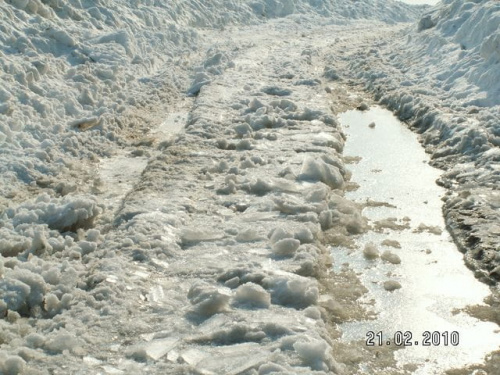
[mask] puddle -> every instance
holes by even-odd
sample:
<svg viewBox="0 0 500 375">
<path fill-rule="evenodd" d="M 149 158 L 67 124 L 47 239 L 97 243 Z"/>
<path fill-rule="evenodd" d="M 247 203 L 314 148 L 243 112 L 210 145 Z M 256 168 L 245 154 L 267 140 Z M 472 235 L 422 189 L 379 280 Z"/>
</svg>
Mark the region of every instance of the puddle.
<svg viewBox="0 0 500 375">
<path fill-rule="evenodd" d="M 482 304 L 483 299 L 490 294 L 488 287 L 476 280 L 464 264 L 462 257 L 445 228 L 441 207 L 445 190 L 434 183 L 441 173 L 428 165 L 429 158 L 417 140 L 417 136 L 400 123 L 390 112 L 377 106 L 365 112 L 349 111 L 341 114 L 339 118 L 348 137 L 344 152 L 345 156 L 358 156 L 362 158 L 359 163 L 348 165 L 353 174 L 353 181 L 360 185 L 359 189 L 345 194 L 348 198 L 358 202 L 364 202 L 368 199 L 389 203 L 392 207 L 366 207 L 363 213 L 371 222 L 392 217 L 397 219 L 397 224 L 409 223 L 409 228 L 400 230 L 384 229 L 383 233 L 371 231 L 355 239 L 359 249 L 351 252 L 342 248 L 332 248 L 332 254 L 335 260 L 337 273 L 344 262 L 359 274 L 360 279 L 369 291 L 366 297 L 367 301 L 373 298 L 376 302 L 374 308 L 378 315 L 377 320 L 346 323 L 341 325 L 344 340 L 366 340 L 367 331 L 383 332 L 383 346 L 390 340 L 393 346 L 395 331 L 412 332 L 411 345 L 394 353 L 400 367 L 409 364 L 418 364 L 419 368 L 413 374 L 442 374 L 445 370 L 474 363 L 482 363 L 486 354 L 500 347 L 499 327 L 495 324 L 480 321 L 463 313 L 454 314 L 454 310 L 473 304 Z M 376 244 L 381 254 L 387 249 L 401 257 L 401 264 L 391 264 L 380 259 L 368 260 L 363 257 L 363 247 L 370 242 Z M 425 331 L 440 332 L 440 346 L 422 346 Z M 401 288 L 389 293 L 384 289 L 383 282 L 393 279 L 401 284 Z M 457 346 L 442 344 L 454 332 L 458 332 L 459 342 Z M 380 245 L 385 240 L 399 241 L 401 248 Z M 434 234 L 427 230 L 415 233 L 421 223 L 433 228 Z"/>
</svg>

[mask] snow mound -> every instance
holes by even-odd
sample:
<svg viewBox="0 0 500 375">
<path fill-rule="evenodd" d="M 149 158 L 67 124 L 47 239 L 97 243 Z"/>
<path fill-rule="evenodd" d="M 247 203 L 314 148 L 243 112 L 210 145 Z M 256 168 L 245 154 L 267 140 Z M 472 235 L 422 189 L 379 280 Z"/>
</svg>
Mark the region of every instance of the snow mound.
<svg viewBox="0 0 500 375">
<path fill-rule="evenodd" d="M 334 189 L 342 188 L 344 184 L 344 180 L 342 175 L 337 167 L 326 162 L 322 160 L 316 160 L 308 157 L 304 160 L 301 172 L 298 177 L 298 179 L 302 180 L 319 181 L 324 183 Z"/>
<path fill-rule="evenodd" d="M 285 306 L 289 306 L 297 308 L 304 308 L 317 303 L 319 296 L 319 290 L 316 281 L 303 277 L 292 275 L 288 276 L 281 276 L 269 277 L 263 280 L 263 284 L 271 293 L 271 297 L 272 303 L 280 304 Z"/>
<path fill-rule="evenodd" d="M 194 306 L 194 311 L 203 316 L 209 316 L 229 310 L 229 301 L 231 297 L 231 293 L 226 290 L 212 286 L 202 282 L 197 282 L 189 289 L 188 298 Z"/>
<path fill-rule="evenodd" d="M 236 289 L 234 297 L 234 301 L 237 305 L 241 305 L 250 307 L 263 308 L 268 308 L 271 304 L 271 297 L 269 293 L 261 286 L 257 284 L 249 282 L 244 284 L 240 286 Z"/>
<path fill-rule="evenodd" d="M 46 193 L 39 196 L 36 200 L 27 202 L 19 206 L 15 209 L 10 209 L 6 210 L 5 215 L 7 220 L 11 221 L 14 227 L 24 224 L 45 224 L 51 229 L 57 230 L 61 232 L 71 231 L 75 232 L 78 228 L 90 228 L 98 215 L 102 213 L 102 207 L 99 206 L 95 198 L 90 196 L 88 197 L 68 196 L 61 198 L 50 198 Z"/>
</svg>

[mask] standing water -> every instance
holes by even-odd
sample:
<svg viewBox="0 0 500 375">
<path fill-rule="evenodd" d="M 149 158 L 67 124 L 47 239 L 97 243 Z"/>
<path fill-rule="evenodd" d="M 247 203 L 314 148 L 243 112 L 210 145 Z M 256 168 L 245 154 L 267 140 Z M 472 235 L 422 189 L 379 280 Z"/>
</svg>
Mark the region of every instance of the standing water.
<svg viewBox="0 0 500 375">
<path fill-rule="evenodd" d="M 348 198 L 360 203 L 370 200 L 385 203 L 366 207 L 362 213 L 370 220 L 372 230 L 356 238 L 357 252 L 341 248 L 332 248 L 333 256 L 337 265 L 347 264 L 356 271 L 367 290 L 366 300 L 375 299 L 376 320 L 351 322 L 342 324 L 343 340 L 367 340 L 373 331 L 373 345 L 394 346 L 394 340 L 403 340 L 406 346 L 394 353 L 399 367 L 411 364 L 418 365 L 415 374 L 442 374 L 445 370 L 483 362 L 485 355 L 500 346 L 500 335 L 496 324 L 480 321 L 459 310 L 470 304 L 480 304 L 489 293 L 488 287 L 476 280 L 464 264 L 462 256 L 446 230 L 441 208 L 444 190 L 435 183 L 441 172 L 428 165 L 429 158 L 417 141 L 417 137 L 385 109 L 375 107 L 368 111 L 349 111 L 342 114 L 340 120 L 348 137 L 344 155 L 361 157 L 359 163 L 350 166 L 354 180 L 359 186 L 358 190 L 347 193 Z M 369 260 L 362 254 L 367 243 L 373 243 L 381 254 L 388 251 L 398 256 L 384 256 Z"/>
</svg>

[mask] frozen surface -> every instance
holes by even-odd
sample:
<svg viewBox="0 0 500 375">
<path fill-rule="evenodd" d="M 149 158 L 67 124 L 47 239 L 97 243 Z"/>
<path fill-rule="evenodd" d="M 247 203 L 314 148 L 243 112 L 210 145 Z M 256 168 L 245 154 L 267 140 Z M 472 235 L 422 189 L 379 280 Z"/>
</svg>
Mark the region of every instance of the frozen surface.
<svg viewBox="0 0 500 375">
<path fill-rule="evenodd" d="M 11 0 L 0 4 L 0 373 L 207 374 L 294 374 L 355 373 L 357 354 L 339 340 L 338 322 L 363 317 L 363 288 L 355 274 L 339 276 L 330 271 L 333 260 L 325 244 L 350 242 L 369 228 L 359 206 L 344 197 L 344 191 L 355 189 L 342 155 L 345 137 L 334 115 L 348 108 L 368 107 L 346 88 L 355 89 L 353 72 L 365 71 L 364 60 L 387 53 L 382 40 L 412 24 L 414 34 L 423 11 L 434 12 L 419 23 L 432 40 L 451 30 L 444 23 L 433 29 L 434 18 L 459 14 L 451 2 L 434 9 L 390 1 L 227 0 L 163 2 L 149 0 L 81 1 Z M 481 171 L 487 189 L 497 153 L 493 147 L 483 150 L 484 142 L 497 142 L 483 120 L 495 122 L 492 110 L 462 121 L 458 133 L 443 124 L 443 139 L 451 139 L 440 152 L 447 157 L 457 144 L 472 155 L 484 151 L 479 168 L 469 160 L 465 169 L 449 170 L 462 179 Z M 495 38 L 482 44 L 480 27 L 467 37 L 468 25 L 455 38 L 491 61 L 495 61 Z M 379 259 L 386 267 L 399 265 L 389 250 L 404 260 L 395 238 L 388 249 L 377 243 Z M 476 105 L 493 104 L 495 96 L 479 94 L 495 85 L 481 80 L 480 90 L 467 91 Z M 479 1 L 472 8 L 484 9 L 488 27 L 484 32 L 494 34 L 495 6 Z M 457 83 L 442 64 L 437 72 L 450 83 L 450 98 L 468 84 L 458 79 Z M 439 231 L 439 224 L 424 220 L 411 224 L 422 236 Z M 377 229 L 405 227 L 409 224 L 382 216 Z M 482 74 L 495 79 L 495 71 L 479 67 L 473 58 L 475 76 L 462 75 L 471 81 Z M 470 195 L 475 203 L 495 203 L 487 191 Z M 451 202 L 469 205 L 467 191 Z M 434 103 L 455 104 L 442 92 Z M 427 42 L 413 38 L 411 52 Z M 447 46 L 455 47 L 453 32 L 445 37 Z M 348 56 L 360 50 L 364 52 L 354 60 Z M 407 68 L 396 55 L 391 61 Z M 370 353 L 359 361 L 369 362 Z M 395 280 L 386 289 L 398 287 Z"/>
<path fill-rule="evenodd" d="M 381 232 L 375 229 L 355 239 L 359 250 L 349 254 L 346 250 L 334 249 L 333 253 L 339 268 L 342 263 L 347 263 L 361 274 L 361 280 L 370 291 L 366 299 L 375 298 L 376 320 L 341 324 L 345 340 L 366 339 L 367 331 L 384 332 L 384 341 L 392 340 L 396 331 L 409 331 L 413 333 L 412 347 L 407 347 L 395 353 L 400 366 L 412 363 L 420 364 L 414 374 L 440 374 L 449 369 L 481 361 L 486 354 L 500 345 L 497 325 L 480 321 L 463 313 L 456 314 L 455 310 L 471 304 L 480 304 L 489 293 L 488 287 L 475 279 L 472 272 L 466 268 L 460 253 L 446 231 L 441 211 L 443 188 L 436 185 L 435 181 L 442 172 L 428 165 L 429 159 L 417 141 L 417 137 L 385 109 L 374 107 L 367 111 L 351 111 L 341 114 L 340 120 L 345 129 L 347 140 L 344 151 L 346 155 L 356 155 L 362 158 L 358 164 L 349 166 L 353 173 L 353 179 L 361 186 L 356 191 L 348 193 L 348 197 L 361 203 L 369 199 L 381 202 L 388 202 L 392 207 L 366 207 L 364 213 L 373 223 L 388 216 L 409 222 L 408 228 L 399 230 L 385 229 Z M 421 347 L 424 331 L 457 331 L 460 336 L 460 345 Z M 380 258 L 363 256 L 362 249 L 367 245 L 369 249 L 377 244 L 383 253 Z M 428 227 L 439 227 L 442 234 L 420 231 L 422 222 Z M 399 242 L 401 249 L 390 248 L 382 244 L 387 239 Z M 396 290 L 387 282 L 400 284 L 401 288 Z M 375 122 L 376 128 L 368 127 L 371 122 Z M 397 261 L 389 253 L 401 259 Z"/>
</svg>

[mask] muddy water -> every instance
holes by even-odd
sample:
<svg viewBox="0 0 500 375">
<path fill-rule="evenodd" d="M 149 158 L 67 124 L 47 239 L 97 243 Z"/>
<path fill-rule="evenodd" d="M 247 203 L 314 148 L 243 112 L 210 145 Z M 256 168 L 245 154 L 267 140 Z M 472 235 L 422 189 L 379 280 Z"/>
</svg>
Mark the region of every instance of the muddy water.
<svg viewBox="0 0 500 375">
<path fill-rule="evenodd" d="M 348 138 L 344 152 L 345 156 L 358 156 L 362 158 L 357 164 L 352 164 L 348 167 L 353 173 L 353 180 L 360 185 L 358 190 L 348 193 L 349 198 L 358 202 L 364 202 L 368 199 L 388 203 L 387 207 L 365 207 L 363 214 L 369 218 L 373 227 L 378 220 L 393 218 L 400 228 L 372 230 L 356 239 L 358 249 L 354 251 L 341 248 L 332 248 L 337 270 L 344 264 L 358 272 L 363 283 L 369 291 L 364 300 L 375 300 L 373 308 L 378 314 L 376 320 L 345 323 L 342 327 L 344 340 L 366 340 L 367 331 L 382 332 L 382 345 L 394 345 L 395 332 L 401 330 L 408 346 L 394 353 L 399 365 L 418 364 L 415 374 L 442 374 L 444 370 L 474 363 L 482 363 L 485 355 L 500 346 L 499 327 L 493 323 L 483 322 L 457 311 L 471 304 L 480 304 L 489 293 L 488 287 L 477 281 L 465 266 L 462 257 L 447 232 L 441 210 L 443 189 L 434 183 L 441 172 L 427 165 L 429 159 L 418 142 L 417 137 L 395 118 L 389 111 L 375 107 L 366 112 L 349 111 L 339 116 Z M 381 254 L 387 250 L 397 254 L 401 260 L 401 264 L 393 264 L 382 259 L 368 260 L 363 255 L 363 247 L 370 242 L 374 243 Z M 434 345 L 440 335 L 439 345 L 423 346 L 427 331 L 436 332 Z M 397 281 L 402 287 L 391 292 L 384 289 L 384 281 Z M 400 248 L 382 245 L 384 240 L 398 241 Z M 459 338 L 458 346 L 451 345 L 452 334 L 454 339 Z M 377 336 L 374 345 L 380 344 Z M 361 365 L 360 373 L 364 373 Z"/>
</svg>

